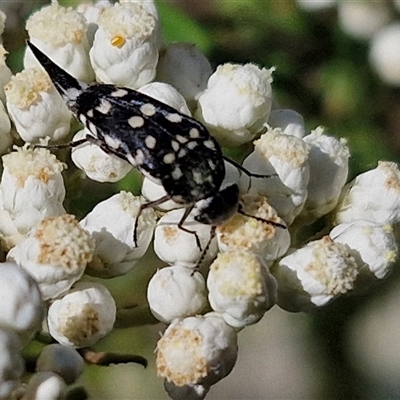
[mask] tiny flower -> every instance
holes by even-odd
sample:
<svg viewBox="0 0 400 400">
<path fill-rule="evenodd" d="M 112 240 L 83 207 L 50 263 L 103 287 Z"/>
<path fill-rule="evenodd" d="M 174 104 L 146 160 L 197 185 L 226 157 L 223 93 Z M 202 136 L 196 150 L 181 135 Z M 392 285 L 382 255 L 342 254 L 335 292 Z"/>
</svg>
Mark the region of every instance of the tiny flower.
<svg viewBox="0 0 400 400">
<path fill-rule="evenodd" d="M 89 45 L 86 34 L 87 30 L 87 24 L 84 16 L 76 10 L 60 6 L 57 2 L 52 2 L 50 5 L 43 7 L 38 11 L 30 16 L 26 24 L 26 28 L 29 34 L 30 41 L 49 57 L 57 64 L 77 79 L 90 83 L 94 80 L 94 74 L 88 57 Z M 25 54 L 24 64 L 25 68 L 38 67 L 39 64 L 28 47 Z"/>
<path fill-rule="evenodd" d="M 72 346 L 77 348 L 86 347 L 93 345 L 99 340 L 111 332 L 116 318 L 116 307 L 115 302 L 109 291 L 103 285 L 93 282 L 77 282 L 71 290 L 61 298 L 56 299 L 49 307 L 47 321 L 50 335 L 62 345 Z"/>
<path fill-rule="evenodd" d="M 329 235 L 336 242 L 347 245 L 353 252 L 355 258 L 363 268 L 360 269 L 360 275 L 367 275 L 371 276 L 371 272 L 377 279 L 384 279 L 393 269 L 397 260 L 398 248 L 392 227 L 388 224 L 382 225 L 369 221 L 359 220 L 349 223 L 341 224 L 332 229 Z"/>
<path fill-rule="evenodd" d="M 290 245 L 290 235 L 288 230 L 282 227 L 276 226 L 270 223 L 276 223 L 284 225 L 283 220 L 278 216 L 276 212 L 268 203 L 266 198 L 262 196 L 244 195 L 241 200 L 242 211 L 245 215 L 239 212 L 216 229 L 219 250 L 224 252 L 232 249 L 248 251 L 259 255 L 269 260 L 273 260 L 281 256 L 286 252 Z"/>
<path fill-rule="evenodd" d="M 95 72 L 97 81 L 104 83 L 110 83 L 135 89 L 140 87 L 154 79 L 156 66 L 158 59 L 159 22 L 157 16 L 148 12 L 141 2 L 125 2 L 123 3 L 115 3 L 112 7 L 105 9 L 98 19 L 98 28 L 95 34 L 93 45 L 90 51 L 90 59 Z"/>
<path fill-rule="evenodd" d="M 0 99 L 3 104 L 5 104 L 6 99 L 4 90 L 4 86 L 10 81 L 12 74 L 11 70 L 9 68 L 6 64 L 5 60 L 8 53 L 5 49 L 3 45 L 0 44 Z M 1 16 L 0 18 L 0 29 L 1 27 Z M 3 13 L 0 10 L 0 17 Z"/>
<path fill-rule="evenodd" d="M 318 128 L 309 135 L 302 139 L 310 145 L 310 150 L 308 160 L 310 167 L 310 179 L 307 188 L 307 199 L 299 218 L 310 223 L 333 210 L 337 204 L 342 189 L 347 180 L 348 172 L 348 161 L 350 154 L 345 139 L 338 139 L 325 135 L 322 128 Z"/>
<path fill-rule="evenodd" d="M 370 63 L 382 80 L 391 85 L 400 86 L 400 51 L 398 44 L 400 40 L 400 22 L 394 22 L 386 26 L 374 35 L 370 45 L 369 56 Z"/>
<path fill-rule="evenodd" d="M 48 137 L 53 141 L 58 141 L 66 137 L 70 131 L 70 123 L 72 114 L 51 82 L 46 72 L 41 69 L 35 68 L 31 68 L 16 74 L 5 87 L 5 91 L 7 100 L 7 106 L 10 116 L 16 127 L 18 133 L 23 140 L 30 143 L 39 143 L 39 139 Z"/>
<path fill-rule="evenodd" d="M 90 232 L 95 242 L 95 246 L 93 258 L 88 264 L 87 273 L 91 275 L 105 277 L 111 277 L 123 275 L 130 271 L 136 263 L 146 252 L 152 238 L 154 229 L 156 222 L 156 215 L 153 209 L 149 208 L 142 211 L 137 226 L 137 243 L 134 243 L 134 232 L 136 221 L 138 217 L 140 206 L 144 203 L 143 199 L 128 192 L 121 191 L 121 192 L 98 204 L 94 208 L 80 223 L 81 227 Z"/>
<path fill-rule="evenodd" d="M 6 399 L 17 386 L 24 371 L 24 361 L 21 355 L 21 345 L 18 336 L 10 330 L 0 328 L 0 355 L 1 353 L 0 362 L 0 399 Z"/>
<path fill-rule="evenodd" d="M 138 91 L 149 96 L 166 104 L 174 108 L 182 113 L 186 115 L 191 116 L 190 111 L 183 96 L 171 85 L 166 83 L 158 82 L 152 82 L 145 85 L 138 89 Z"/>
<path fill-rule="evenodd" d="M 400 172 L 396 163 L 380 161 L 377 167 L 359 175 L 344 188 L 344 192 L 335 211 L 335 220 L 336 224 L 346 223 L 358 220 L 367 220 L 381 224 L 389 224 L 393 225 L 400 222 Z"/>
<path fill-rule="evenodd" d="M 238 250 L 234 250 L 224 253 L 220 253 L 216 259 L 211 265 L 207 281 L 207 287 L 209 291 L 209 298 L 210 304 L 213 310 L 219 313 L 228 324 L 236 328 L 242 328 L 248 325 L 258 322 L 269 309 L 275 304 L 276 296 L 276 281 L 259 257 L 251 253 Z"/>
<path fill-rule="evenodd" d="M 65 214 L 65 210 L 62 205 L 65 195 L 65 189 L 61 172 L 65 167 L 49 150 L 40 148 L 33 149 L 24 147 L 2 157 L 4 168 L 0 185 L 0 234 L 7 248 L 12 247 L 43 219 L 49 216 Z"/>
<path fill-rule="evenodd" d="M 304 137 L 306 133 L 306 129 L 302 115 L 293 110 L 289 109 L 276 109 L 271 111 L 268 120 L 268 124 L 273 128 L 280 128 L 284 134 L 292 135 L 300 139 Z"/>
<path fill-rule="evenodd" d="M 345 33 L 358 39 L 365 40 L 371 39 L 392 20 L 392 11 L 389 5 L 384 2 L 367 1 L 357 2 L 337 1 L 338 17 L 338 23 Z"/>
<path fill-rule="evenodd" d="M 212 69 L 208 60 L 201 52 L 196 45 L 189 43 L 172 43 L 164 47 L 160 52 L 160 58 L 157 67 L 157 80 L 168 83 L 175 87 L 182 95 L 186 100 L 189 106 L 193 109 L 196 105 L 196 100 L 200 93 L 206 89 L 208 80 L 212 73 Z"/>
<path fill-rule="evenodd" d="M 191 267 L 195 267 L 204 255 L 206 260 L 212 259 L 217 252 L 216 239 L 211 237 L 212 231 L 212 227 L 208 225 L 200 223 L 194 220 L 194 213 L 192 213 L 186 218 L 182 227 L 177 226 L 185 213 L 185 208 L 170 211 L 160 218 L 155 229 L 154 246 L 154 251 L 160 259 L 170 264 L 176 264 Z M 203 255 L 205 248 L 207 252 Z"/>
<path fill-rule="evenodd" d="M 4 154 L 8 152 L 13 142 L 13 139 L 11 133 L 11 123 L 8 115 L 2 102 L 0 100 L 0 155 Z"/>
<path fill-rule="evenodd" d="M 41 399 L 52 400 L 64 400 L 67 392 L 67 385 L 61 377 L 55 373 L 49 372 L 39 372 L 32 375 L 26 388 L 26 391 L 23 399 L 28 399 L 37 400 Z"/>
<path fill-rule="evenodd" d="M 359 267 L 348 246 L 335 242 L 326 235 L 322 239 L 310 242 L 305 246 L 294 251 L 280 260 L 276 268 L 271 271 L 278 282 L 278 297 L 277 304 L 282 308 L 289 311 L 305 311 L 317 307 L 323 306 L 339 296 L 352 290 L 359 271 Z"/>
<path fill-rule="evenodd" d="M 244 160 L 243 165 L 249 172 L 260 174 L 270 175 L 272 176 L 259 178 L 251 177 L 250 184 L 248 175 L 243 174 L 240 182 L 242 190 L 247 191 L 248 188 L 250 194 L 255 194 L 266 196 L 270 205 L 274 208 L 282 219 L 289 225 L 293 222 L 294 218 L 301 212 L 307 197 L 307 188 L 310 173 L 308 161 L 309 145 L 302 140 L 294 136 L 284 134 L 280 128 L 269 128 L 267 132 L 254 142 L 255 146 L 254 151 Z"/>
<path fill-rule="evenodd" d="M 44 310 L 40 290 L 35 280 L 26 272 L 15 264 L 14 263 L 0 263 L 0 291 L 1 295 L 0 304 L 0 325 L 9 329 L 16 333 L 20 338 L 22 345 L 26 344 L 41 327 Z"/>
<path fill-rule="evenodd" d="M 261 69 L 252 64 L 240 65 L 228 63 L 220 66 L 209 79 L 207 88 L 198 98 L 198 108 L 195 115 L 197 119 L 204 123 L 214 137 L 224 146 L 237 146 L 250 141 L 258 134 L 265 130 L 264 125 L 268 119 L 271 108 L 272 99 L 271 76 L 273 69 Z"/>
<path fill-rule="evenodd" d="M 160 321 L 166 323 L 170 323 L 176 318 L 183 318 L 201 313 L 207 304 L 207 298 L 204 278 L 199 272 L 187 267 L 177 265 L 173 265 L 159 270 L 155 273 L 148 284 L 147 293 L 147 297 L 152 314 Z"/>
<path fill-rule="evenodd" d="M 234 366 L 237 358 L 237 335 L 234 329 L 225 323 L 223 319 L 214 312 L 203 316 L 188 317 L 182 320 L 175 320 L 166 330 L 157 344 L 157 357 L 156 362 L 157 374 L 172 385 L 165 386 L 171 390 L 175 387 L 180 387 L 184 390 L 199 388 L 201 392 L 207 392 L 209 387 L 228 375 Z"/>
<path fill-rule="evenodd" d="M 55 217 L 49 217 L 40 222 L 36 228 L 25 238 L 9 251 L 6 260 L 15 262 L 27 271 L 35 279 L 38 284 L 44 300 L 52 299 L 68 291 L 74 282 L 81 278 L 87 264 L 91 260 L 94 248 L 94 242 L 88 233 L 81 228 L 75 218 L 68 214 Z"/>
<path fill-rule="evenodd" d="M 85 143 L 71 149 L 71 158 L 74 164 L 80 169 L 91 179 L 98 182 L 117 182 L 127 175 L 132 168 L 132 165 L 126 161 L 115 155 L 106 153 L 97 145 L 88 141 Z M 93 136 L 86 129 L 82 129 L 75 134 L 72 141 L 77 141 L 84 138 L 88 135 Z"/>
<path fill-rule="evenodd" d="M 68 384 L 74 383 L 82 373 L 84 368 L 84 360 L 76 350 L 72 347 L 58 344 L 51 344 L 44 347 L 39 356 L 36 362 L 36 372 L 52 372 L 58 375 Z"/>
</svg>

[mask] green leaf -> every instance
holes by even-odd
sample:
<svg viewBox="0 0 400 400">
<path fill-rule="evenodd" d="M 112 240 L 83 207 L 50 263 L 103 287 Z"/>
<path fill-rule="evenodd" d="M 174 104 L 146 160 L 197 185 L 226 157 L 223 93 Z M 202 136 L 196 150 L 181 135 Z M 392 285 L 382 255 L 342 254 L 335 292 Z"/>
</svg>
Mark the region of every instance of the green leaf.
<svg viewBox="0 0 400 400">
<path fill-rule="evenodd" d="M 161 22 L 163 36 L 165 43 L 176 42 L 187 42 L 196 44 L 203 53 L 209 54 L 213 46 L 213 42 L 207 34 L 205 30 L 185 13 L 181 10 L 164 1 L 157 1 L 156 3 Z"/>
</svg>

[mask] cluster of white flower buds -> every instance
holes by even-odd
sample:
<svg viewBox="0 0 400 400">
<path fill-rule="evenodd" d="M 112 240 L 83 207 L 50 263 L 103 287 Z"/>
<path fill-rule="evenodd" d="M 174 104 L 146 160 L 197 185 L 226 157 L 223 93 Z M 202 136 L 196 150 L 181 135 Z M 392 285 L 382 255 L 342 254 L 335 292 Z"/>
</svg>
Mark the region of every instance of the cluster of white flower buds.
<svg viewBox="0 0 400 400">
<path fill-rule="evenodd" d="M 400 11 L 400 0 L 378 1 L 357 1 L 323 0 L 319 1 L 309 0 L 296 0 L 297 4 L 306 10 L 315 12 L 322 11 L 326 9 L 337 9 L 337 21 L 339 26 L 345 33 L 359 41 L 367 42 L 369 45 L 369 60 L 371 65 L 379 77 L 386 83 L 397 87 L 400 86 L 400 49 L 398 45 L 400 38 L 400 22 L 397 15 Z"/>
<path fill-rule="evenodd" d="M 108 289 L 98 279 L 126 275 L 148 251 L 153 251 L 166 266 L 154 274 L 147 286 L 148 307 L 155 318 L 168 326 L 156 345 L 156 368 L 171 398 L 204 398 L 212 385 L 229 374 L 235 365 L 238 352 L 237 336 L 246 326 L 257 323 L 274 304 L 288 311 L 306 311 L 323 306 L 340 296 L 361 291 L 389 275 L 398 256 L 397 231 L 400 220 L 400 172 L 396 164 L 382 161 L 375 169 L 363 173 L 347 184 L 349 151 L 345 140 L 329 136 L 320 126 L 308 133 L 301 115 L 292 110 L 279 108 L 274 100 L 272 85 L 274 68 L 264 69 L 252 64 L 242 65 L 227 63 L 212 70 L 209 62 L 195 45 L 183 43 L 164 45 L 161 40 L 159 19 L 153 1 L 122 1 L 114 4 L 105 1 L 65 8 L 54 2 L 31 15 L 26 25 L 30 41 L 73 76 L 88 83 L 94 81 L 132 88 L 157 99 L 202 122 L 223 147 L 236 147 L 253 142 L 253 150 L 241 164 L 251 175 L 226 161 L 226 175 L 222 187 L 236 182 L 241 190 L 240 210 L 227 221 L 215 227 L 196 222 L 196 206 L 180 228 L 179 223 L 185 210 L 171 200 L 156 209 L 145 208 L 139 215 L 141 204 L 165 196 L 164 188 L 147 177 L 143 181 L 141 197 L 122 191 L 99 203 L 80 222 L 62 205 L 67 191 L 62 173 L 66 166 L 45 148 L 30 146 L 35 144 L 69 142 L 72 116 L 50 80 L 29 49 L 25 53 L 24 70 L 13 76 L 5 63 L 6 50 L 0 45 L 0 149 L 3 169 L 0 184 L 0 235 L 4 260 L 0 265 L 0 346 L 3 350 L 0 365 L 0 399 L 12 395 L 17 398 L 61 398 L 83 370 L 83 359 L 76 350 L 93 345 L 113 330 L 117 312 L 116 304 Z M 71 161 L 91 179 L 100 182 L 117 182 L 133 168 L 129 163 L 102 151 L 97 145 L 88 142 L 72 149 Z M 25 369 L 20 350 L 42 329 L 44 318 L 47 332 L 58 344 L 46 346 L 37 361 L 35 373 L 28 384 L 19 384 Z M 323 233 L 310 238 L 313 224 L 324 219 Z M 87 134 L 84 128 L 72 140 L 78 140 Z M 0 31 L 6 17 L 0 12 Z M 28 144 L 10 149 L 22 140 Z"/>
</svg>

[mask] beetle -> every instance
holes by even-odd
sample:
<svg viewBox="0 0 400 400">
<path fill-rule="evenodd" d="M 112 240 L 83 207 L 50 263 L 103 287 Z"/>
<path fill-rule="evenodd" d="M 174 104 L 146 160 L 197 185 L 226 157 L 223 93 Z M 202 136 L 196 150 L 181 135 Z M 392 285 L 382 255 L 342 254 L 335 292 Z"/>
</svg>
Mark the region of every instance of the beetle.
<svg viewBox="0 0 400 400">
<path fill-rule="evenodd" d="M 191 211 L 196 208 L 194 219 L 198 222 L 215 226 L 227 220 L 240 209 L 239 202 L 239 189 L 236 183 L 221 188 L 225 173 L 224 157 L 218 143 L 200 122 L 151 97 L 132 89 L 108 84 L 93 83 L 89 85 L 76 79 L 57 65 L 33 44 L 29 40 L 27 44 L 39 62 L 49 75 L 51 80 L 71 111 L 89 132 L 85 138 L 57 147 L 75 147 L 87 142 L 95 143 L 106 153 L 115 155 L 128 162 L 138 169 L 145 176 L 164 187 L 166 195 L 141 205 L 134 229 L 134 243 L 137 243 L 137 230 L 138 218 L 144 209 L 157 206 L 171 199 L 186 208 L 178 224 L 179 228 L 190 233 L 196 233 L 182 226 Z M 235 166 L 247 172 L 244 168 L 234 162 Z M 272 225 L 284 226 L 271 221 Z M 199 241 L 196 234 L 196 241 L 200 248 Z"/>
</svg>

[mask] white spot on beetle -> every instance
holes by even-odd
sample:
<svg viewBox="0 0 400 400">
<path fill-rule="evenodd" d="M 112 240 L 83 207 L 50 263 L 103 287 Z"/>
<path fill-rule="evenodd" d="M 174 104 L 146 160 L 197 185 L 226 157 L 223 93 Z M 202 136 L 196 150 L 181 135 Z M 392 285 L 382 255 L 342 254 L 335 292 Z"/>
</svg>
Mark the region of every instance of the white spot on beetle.
<svg viewBox="0 0 400 400">
<path fill-rule="evenodd" d="M 197 138 L 201 135 L 199 135 L 199 130 L 196 128 L 191 128 L 189 132 L 189 136 L 193 139 Z"/>
<path fill-rule="evenodd" d="M 156 112 L 156 109 L 154 105 L 150 103 L 145 103 L 147 104 L 143 104 L 140 108 L 140 112 L 144 115 L 149 117 L 153 116 Z"/>
<path fill-rule="evenodd" d="M 105 135 L 104 138 L 104 140 L 109 147 L 113 149 L 119 149 L 121 145 L 121 141 L 118 139 L 112 137 L 108 135 Z"/>
<path fill-rule="evenodd" d="M 165 154 L 163 158 L 163 162 L 166 164 L 172 164 L 175 160 L 175 155 L 172 153 L 168 153 L 166 154 Z"/>
<path fill-rule="evenodd" d="M 181 149 L 178 154 L 178 158 L 182 158 L 186 156 L 187 155 L 187 151 L 185 149 Z"/>
<path fill-rule="evenodd" d="M 127 95 L 128 93 L 128 91 L 124 89 L 118 88 L 120 89 L 117 89 L 113 92 L 111 94 L 112 97 L 123 97 Z"/>
<path fill-rule="evenodd" d="M 178 167 L 177 167 L 172 171 L 171 175 L 173 179 L 177 180 L 181 178 L 183 174 L 180 168 Z"/>
<path fill-rule="evenodd" d="M 157 142 L 155 137 L 148 135 L 145 139 L 145 145 L 150 149 L 154 149 L 156 145 L 156 141 Z"/>
<path fill-rule="evenodd" d="M 173 140 L 171 141 L 171 145 L 174 151 L 178 151 L 180 148 L 180 146 L 178 142 Z"/>
<path fill-rule="evenodd" d="M 93 109 L 91 109 L 87 111 L 87 117 L 88 115 L 91 119 L 94 115 L 94 113 Z"/>
<path fill-rule="evenodd" d="M 190 150 L 192 150 L 199 144 L 195 141 L 192 141 L 187 144 L 187 148 Z"/>
<path fill-rule="evenodd" d="M 133 116 L 128 119 L 128 123 L 133 129 L 139 128 L 143 126 L 145 121 L 144 120 L 142 117 L 138 116 Z"/>
<path fill-rule="evenodd" d="M 86 126 L 87 124 L 87 119 L 85 115 L 81 114 L 79 115 L 79 119 L 82 123 L 83 124 Z M 90 117 L 89 113 L 90 112 L 87 113 Z M 90 111 L 92 111 L 91 109 Z"/>
<path fill-rule="evenodd" d="M 180 123 L 182 121 L 183 117 L 180 115 L 176 113 L 169 113 L 165 118 L 171 122 L 174 123 Z"/>
<path fill-rule="evenodd" d="M 135 159 L 136 165 L 140 165 L 143 164 L 144 158 L 144 154 L 142 150 L 140 149 L 138 149 L 134 157 Z"/>
<path fill-rule="evenodd" d="M 204 179 L 203 174 L 202 174 L 198 172 L 193 172 L 193 180 L 197 183 L 195 184 L 200 184 L 204 183 Z"/>
<path fill-rule="evenodd" d="M 214 142 L 210 140 L 207 140 L 203 142 L 204 146 L 208 147 L 210 149 L 215 149 L 215 144 Z"/>
<path fill-rule="evenodd" d="M 87 127 L 91 133 L 92 133 L 94 137 L 98 138 L 97 132 L 97 128 L 96 127 L 92 122 L 88 122 L 87 125 Z"/>
<path fill-rule="evenodd" d="M 127 153 L 126 156 L 127 159 L 129 163 L 135 167 L 137 165 L 136 162 L 135 158 L 133 157 L 131 153 Z"/>
<path fill-rule="evenodd" d="M 96 110 L 103 114 L 107 115 L 112 107 L 112 104 L 108 101 L 104 99 L 103 98 L 99 106 L 95 107 Z"/>
<path fill-rule="evenodd" d="M 183 144 L 187 142 L 189 139 L 183 136 L 178 134 L 179 135 L 175 135 L 175 137 L 179 142 Z"/>
</svg>

